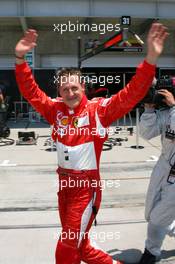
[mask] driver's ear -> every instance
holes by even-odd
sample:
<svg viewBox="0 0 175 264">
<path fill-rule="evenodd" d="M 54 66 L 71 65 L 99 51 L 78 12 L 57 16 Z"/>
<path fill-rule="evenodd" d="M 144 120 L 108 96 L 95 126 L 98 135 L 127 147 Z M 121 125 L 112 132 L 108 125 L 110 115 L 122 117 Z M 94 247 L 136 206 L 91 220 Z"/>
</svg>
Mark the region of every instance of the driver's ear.
<svg viewBox="0 0 175 264">
<path fill-rule="evenodd" d="M 81 84 L 83 92 L 85 92 L 85 83 L 83 81 Z"/>
</svg>

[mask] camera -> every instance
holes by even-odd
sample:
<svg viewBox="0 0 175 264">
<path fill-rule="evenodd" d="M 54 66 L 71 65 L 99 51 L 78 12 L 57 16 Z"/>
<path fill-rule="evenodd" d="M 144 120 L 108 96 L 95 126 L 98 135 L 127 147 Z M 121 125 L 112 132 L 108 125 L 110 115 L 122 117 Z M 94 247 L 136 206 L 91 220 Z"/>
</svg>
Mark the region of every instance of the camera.
<svg viewBox="0 0 175 264">
<path fill-rule="evenodd" d="M 166 76 L 163 76 L 159 79 L 158 79 L 156 83 L 153 84 L 147 94 L 142 101 L 142 103 L 155 104 L 156 109 L 157 108 L 168 107 L 166 103 L 163 101 L 164 97 L 164 96 L 158 93 L 159 90 L 164 89 L 165 89 L 172 93 L 175 98 L 175 77 L 171 76 L 164 75 Z"/>
</svg>

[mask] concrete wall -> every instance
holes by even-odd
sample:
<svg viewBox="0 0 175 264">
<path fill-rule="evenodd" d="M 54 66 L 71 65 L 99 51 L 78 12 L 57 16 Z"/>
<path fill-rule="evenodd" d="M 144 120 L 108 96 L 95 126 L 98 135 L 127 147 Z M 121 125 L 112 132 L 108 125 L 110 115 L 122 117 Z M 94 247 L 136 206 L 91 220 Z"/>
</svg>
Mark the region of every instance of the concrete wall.
<svg viewBox="0 0 175 264">
<path fill-rule="evenodd" d="M 134 17 L 146 18 L 148 17 L 153 18 L 157 17 L 164 18 L 174 18 L 175 2 L 174 0 L 168 0 L 170 1 L 162 0 L 133 0 L 129 0 L 125 1 L 119 0 L 111 0 L 109 1 L 103 0 L 65 0 L 17 0 L 1 0 L 0 16 L 58 16 L 108 16 L 113 16 L 130 15 Z"/>
<path fill-rule="evenodd" d="M 84 44 L 89 38 L 102 40 L 106 35 L 101 35 L 100 33 L 76 32 L 73 33 L 67 32 L 61 35 L 53 30 L 53 24 L 61 23 L 65 23 L 69 20 L 76 22 L 77 20 L 83 23 L 119 23 L 121 15 L 132 15 L 132 29 L 137 32 L 142 39 L 146 42 L 147 31 L 151 18 L 159 17 L 164 24 L 168 26 L 170 33 L 169 39 L 166 43 L 165 51 L 159 62 L 160 67 L 175 67 L 175 47 L 174 43 L 175 33 L 175 0 L 168 1 L 144 0 L 139 1 L 135 0 L 122 1 L 112 0 L 108 1 L 104 0 L 73 0 L 29 0 L 0 0 L 0 68 L 12 68 L 14 65 L 14 49 L 17 42 L 22 36 L 25 28 L 36 28 L 39 34 L 38 44 L 35 50 L 35 66 L 41 68 L 56 68 L 60 66 L 77 66 L 77 37 L 80 35 L 82 39 L 82 52 L 84 52 Z M 146 53 L 146 44 L 145 44 L 143 53 L 103 53 L 84 62 L 82 66 L 93 67 L 98 67 L 106 65 L 108 67 L 135 67 L 138 62 L 143 59 Z"/>
</svg>

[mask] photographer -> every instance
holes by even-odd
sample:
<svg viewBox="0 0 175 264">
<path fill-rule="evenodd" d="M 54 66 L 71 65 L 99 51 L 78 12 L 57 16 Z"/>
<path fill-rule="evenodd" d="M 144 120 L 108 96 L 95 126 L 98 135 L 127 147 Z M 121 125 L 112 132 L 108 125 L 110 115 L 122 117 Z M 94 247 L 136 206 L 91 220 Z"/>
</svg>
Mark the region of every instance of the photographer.
<svg viewBox="0 0 175 264">
<path fill-rule="evenodd" d="M 156 263 L 156 258 L 161 256 L 161 246 L 166 235 L 175 236 L 175 95 L 166 89 L 161 89 L 156 92 L 160 99 L 163 95 L 162 103 L 167 107 L 163 107 L 158 110 L 155 110 L 156 105 L 153 103 L 145 103 L 145 112 L 141 115 L 140 126 L 140 133 L 142 137 L 149 140 L 161 134 L 162 151 L 159 159 L 152 173 L 147 195 L 146 202 L 145 217 L 148 222 L 147 235 L 145 246 L 145 251 L 139 263 L 140 264 L 152 264 Z"/>
</svg>

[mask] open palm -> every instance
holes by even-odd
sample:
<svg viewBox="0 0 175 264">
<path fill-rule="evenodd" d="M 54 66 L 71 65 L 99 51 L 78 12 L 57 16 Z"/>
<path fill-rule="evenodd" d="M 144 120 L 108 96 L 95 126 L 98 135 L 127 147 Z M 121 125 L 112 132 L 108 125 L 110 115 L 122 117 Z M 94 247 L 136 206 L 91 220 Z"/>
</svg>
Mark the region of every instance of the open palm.
<svg viewBox="0 0 175 264">
<path fill-rule="evenodd" d="M 169 34 L 167 32 L 167 28 L 162 25 L 163 24 L 158 23 L 154 23 L 151 28 L 149 32 L 147 40 L 148 46 L 148 50 L 153 56 L 157 56 L 157 57 L 162 53 L 164 46 L 164 42 L 167 37 Z"/>
<path fill-rule="evenodd" d="M 18 57 L 22 57 L 29 51 L 36 46 L 36 42 L 38 35 L 36 31 L 35 30 L 29 29 L 30 30 L 26 31 L 25 35 L 17 44 L 15 49 L 15 53 Z"/>
</svg>

